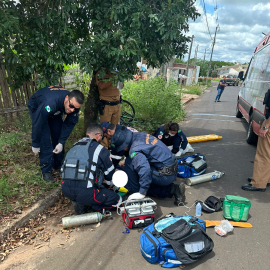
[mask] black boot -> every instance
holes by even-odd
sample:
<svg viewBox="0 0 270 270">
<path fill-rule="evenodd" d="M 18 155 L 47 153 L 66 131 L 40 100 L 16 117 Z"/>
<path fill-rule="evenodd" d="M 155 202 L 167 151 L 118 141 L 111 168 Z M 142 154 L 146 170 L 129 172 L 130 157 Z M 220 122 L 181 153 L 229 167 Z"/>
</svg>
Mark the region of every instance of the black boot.
<svg viewBox="0 0 270 270">
<path fill-rule="evenodd" d="M 86 208 L 86 206 L 78 203 L 76 201 L 72 201 L 72 202 L 76 215 L 79 215 L 87 213 Z"/>
<path fill-rule="evenodd" d="M 43 175 L 43 180 L 47 181 L 48 182 L 54 183 L 55 182 L 54 178 L 51 173 L 52 172 L 47 172 L 49 173 L 45 173 L 41 174 Z"/>
<path fill-rule="evenodd" d="M 175 201 L 174 199 L 174 204 L 178 206 L 180 202 L 181 203 L 184 203 L 186 198 L 185 195 L 185 186 L 182 182 L 180 185 L 176 184 L 172 184 L 170 192 L 170 196 L 173 197 L 174 195 Z"/>
</svg>

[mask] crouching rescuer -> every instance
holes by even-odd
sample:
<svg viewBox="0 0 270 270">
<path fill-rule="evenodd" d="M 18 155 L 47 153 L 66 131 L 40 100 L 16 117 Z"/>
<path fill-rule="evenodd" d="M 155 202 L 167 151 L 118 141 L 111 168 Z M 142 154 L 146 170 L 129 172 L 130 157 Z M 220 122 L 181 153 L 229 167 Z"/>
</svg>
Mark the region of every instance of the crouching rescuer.
<svg viewBox="0 0 270 270">
<path fill-rule="evenodd" d="M 99 211 L 103 209 L 111 209 L 121 204 L 122 199 L 118 194 L 111 190 L 103 187 L 103 181 L 112 186 L 111 182 L 112 176 L 115 171 L 114 167 L 110 159 L 108 150 L 99 144 L 103 136 L 103 130 L 101 126 L 97 124 L 92 124 L 87 128 L 86 137 L 77 142 L 68 152 L 65 158 L 62 168 L 62 176 L 63 180 L 62 185 L 62 189 L 63 195 L 71 199 L 76 213 L 77 215 L 86 213 L 92 207 L 94 211 Z"/>
<path fill-rule="evenodd" d="M 142 199 L 146 195 L 160 198 L 175 197 L 174 204 L 177 205 L 185 201 L 185 186 L 182 182 L 180 185 L 173 183 L 176 179 L 178 164 L 170 150 L 159 140 L 153 136 L 142 132 L 134 133 L 124 127 L 120 129 L 116 130 L 112 137 L 111 144 L 112 149 L 114 148 L 117 153 L 123 151 L 128 152 L 124 167 L 119 167 L 119 169 L 125 171 L 128 176 L 128 182 L 125 187 L 130 192 L 129 200 L 136 199 Z"/>
</svg>

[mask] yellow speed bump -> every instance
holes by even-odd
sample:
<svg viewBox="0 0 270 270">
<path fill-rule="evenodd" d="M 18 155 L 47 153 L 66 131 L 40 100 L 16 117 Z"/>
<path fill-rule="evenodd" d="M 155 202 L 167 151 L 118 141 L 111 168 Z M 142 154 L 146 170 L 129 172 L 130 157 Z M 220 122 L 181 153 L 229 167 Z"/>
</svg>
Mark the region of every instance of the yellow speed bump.
<svg viewBox="0 0 270 270">
<path fill-rule="evenodd" d="M 222 139 L 222 136 L 217 135 L 213 134 L 211 134 L 207 135 L 195 136 L 187 137 L 188 142 L 191 143 L 201 142 L 215 140 Z"/>
</svg>

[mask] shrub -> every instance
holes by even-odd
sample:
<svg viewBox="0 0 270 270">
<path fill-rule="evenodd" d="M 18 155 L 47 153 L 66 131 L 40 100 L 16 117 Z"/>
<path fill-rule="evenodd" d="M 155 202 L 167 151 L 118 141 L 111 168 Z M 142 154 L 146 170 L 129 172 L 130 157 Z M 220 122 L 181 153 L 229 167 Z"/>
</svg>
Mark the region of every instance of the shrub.
<svg viewBox="0 0 270 270">
<path fill-rule="evenodd" d="M 124 87 L 122 91 L 123 98 L 131 102 L 135 109 L 136 114 L 136 118 L 143 121 L 148 123 L 148 129 L 152 130 L 159 125 L 167 122 L 171 120 L 175 121 L 179 121 L 183 117 L 183 113 L 181 105 L 181 97 L 179 94 L 179 84 L 173 81 L 167 82 L 161 77 L 156 77 L 148 80 L 130 81 L 126 82 Z"/>
</svg>

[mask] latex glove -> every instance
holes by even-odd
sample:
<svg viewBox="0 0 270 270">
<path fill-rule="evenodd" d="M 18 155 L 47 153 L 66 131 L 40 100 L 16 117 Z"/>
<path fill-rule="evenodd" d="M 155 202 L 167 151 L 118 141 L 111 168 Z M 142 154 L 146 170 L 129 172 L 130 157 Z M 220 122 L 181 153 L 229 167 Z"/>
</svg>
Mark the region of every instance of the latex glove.
<svg viewBox="0 0 270 270">
<path fill-rule="evenodd" d="M 138 191 L 138 193 L 134 193 L 128 197 L 128 200 L 135 200 L 142 199 L 146 196 L 142 194 L 141 195 Z"/>
<path fill-rule="evenodd" d="M 38 148 L 32 147 L 32 150 L 35 155 L 36 155 L 40 152 L 40 148 Z"/>
<path fill-rule="evenodd" d="M 63 149 L 63 145 L 60 143 L 58 143 L 53 151 L 53 153 L 57 154 L 61 153 Z"/>
<path fill-rule="evenodd" d="M 107 184 L 110 188 L 114 186 L 113 185 L 112 181 L 104 180 L 103 179 L 103 183 Z"/>
<path fill-rule="evenodd" d="M 175 157 L 180 157 L 183 153 L 184 151 L 181 147 L 180 149 L 175 155 Z"/>
</svg>

